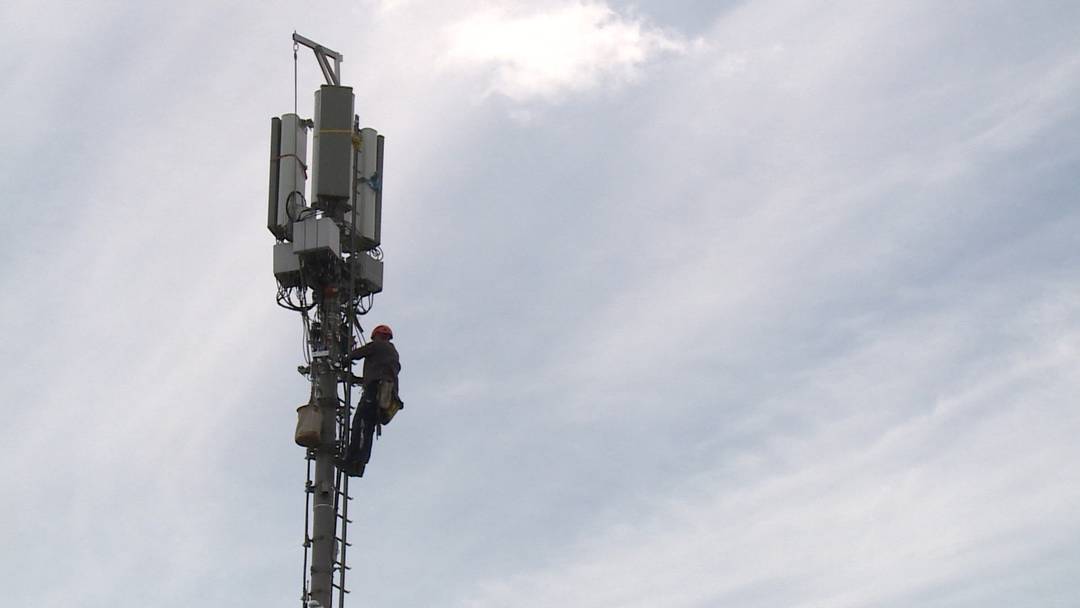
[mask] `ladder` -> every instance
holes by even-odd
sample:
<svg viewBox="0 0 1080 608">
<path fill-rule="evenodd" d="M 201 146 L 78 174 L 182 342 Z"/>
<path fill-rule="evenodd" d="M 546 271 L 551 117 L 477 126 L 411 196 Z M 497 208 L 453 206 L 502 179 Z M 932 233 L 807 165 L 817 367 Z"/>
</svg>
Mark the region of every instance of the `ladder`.
<svg viewBox="0 0 1080 608">
<path fill-rule="evenodd" d="M 353 522 L 348 515 L 348 508 L 353 496 L 349 494 L 349 476 L 335 466 L 334 485 L 334 499 L 333 506 L 336 520 L 335 537 L 335 546 L 333 566 L 336 580 L 332 585 L 338 596 L 336 608 L 343 608 L 345 604 L 345 596 L 350 593 L 345 584 L 345 573 L 351 569 L 347 563 L 348 549 L 352 545 L 348 540 L 348 525 Z M 314 608 L 315 604 L 311 604 L 309 563 L 312 544 L 312 533 L 311 529 L 313 497 L 315 486 L 313 479 L 313 468 L 317 450 L 309 447 L 305 452 L 307 475 L 305 486 L 305 506 L 301 608 Z M 339 398 L 335 414 L 335 426 L 336 430 L 335 453 L 339 458 L 344 456 L 349 437 L 353 408 L 351 404 L 351 385 L 347 380 L 344 384 L 344 398 Z M 320 608 L 333 608 L 328 606 Z"/>
</svg>

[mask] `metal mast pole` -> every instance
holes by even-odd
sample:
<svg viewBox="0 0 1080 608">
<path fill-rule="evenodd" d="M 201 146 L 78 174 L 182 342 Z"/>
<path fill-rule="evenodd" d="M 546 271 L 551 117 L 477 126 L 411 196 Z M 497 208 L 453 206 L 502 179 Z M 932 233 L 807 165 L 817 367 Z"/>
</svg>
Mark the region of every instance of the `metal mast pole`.
<svg viewBox="0 0 1080 608">
<path fill-rule="evenodd" d="M 341 358 L 339 300 L 336 289 L 330 288 L 323 291 L 322 300 L 318 307 L 317 317 L 322 329 L 322 342 L 327 354 L 314 360 L 311 369 L 313 380 L 316 386 L 318 407 L 323 411 L 321 435 L 324 443 L 316 451 L 313 508 L 312 550 L 310 599 L 317 602 L 323 608 L 330 608 L 331 604 L 336 546 L 336 528 L 338 515 L 335 498 L 335 470 L 334 459 L 337 452 L 336 440 L 337 411 L 340 406 L 337 395 L 338 372 L 333 363 Z"/>
</svg>

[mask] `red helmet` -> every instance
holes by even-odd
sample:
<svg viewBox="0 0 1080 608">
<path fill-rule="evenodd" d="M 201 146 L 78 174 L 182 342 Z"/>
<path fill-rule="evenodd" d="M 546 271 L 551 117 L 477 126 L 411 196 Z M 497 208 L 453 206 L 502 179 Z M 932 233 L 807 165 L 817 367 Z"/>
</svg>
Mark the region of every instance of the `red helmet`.
<svg viewBox="0 0 1080 608">
<path fill-rule="evenodd" d="M 378 325 L 373 329 L 371 334 L 373 338 L 377 336 L 383 336 L 389 339 L 393 339 L 393 333 L 390 327 L 386 325 Z"/>
</svg>

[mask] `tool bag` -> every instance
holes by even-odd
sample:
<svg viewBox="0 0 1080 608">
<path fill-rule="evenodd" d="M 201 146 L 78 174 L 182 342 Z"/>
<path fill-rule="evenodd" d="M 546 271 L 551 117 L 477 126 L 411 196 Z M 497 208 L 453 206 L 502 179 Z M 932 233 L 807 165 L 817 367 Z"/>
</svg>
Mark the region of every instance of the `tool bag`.
<svg viewBox="0 0 1080 608">
<path fill-rule="evenodd" d="M 313 448 L 319 447 L 321 443 L 321 431 L 323 419 L 323 414 L 321 409 L 312 403 L 308 403 L 297 408 L 297 413 L 298 417 L 294 439 L 297 444 L 304 447 Z"/>
<path fill-rule="evenodd" d="M 396 383 L 392 381 L 384 380 L 379 385 L 377 395 L 377 399 L 379 422 L 382 425 L 388 424 L 400 409 L 405 406 L 399 397 L 396 388 Z"/>
</svg>

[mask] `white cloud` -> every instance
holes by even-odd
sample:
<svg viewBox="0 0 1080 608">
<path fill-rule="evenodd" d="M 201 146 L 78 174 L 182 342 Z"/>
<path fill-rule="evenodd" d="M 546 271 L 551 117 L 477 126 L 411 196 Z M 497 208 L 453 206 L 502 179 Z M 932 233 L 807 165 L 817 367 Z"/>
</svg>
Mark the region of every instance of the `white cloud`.
<svg viewBox="0 0 1080 608">
<path fill-rule="evenodd" d="M 1077 382 L 1074 354 L 1080 334 L 1055 335 L 1057 326 L 1071 322 L 1067 308 L 1077 293 L 1065 293 L 1055 305 L 1036 304 L 1008 326 L 1031 339 L 1015 356 L 997 360 L 972 383 L 957 374 L 928 412 L 896 423 L 888 419 L 893 405 L 907 407 L 922 402 L 924 387 L 938 383 L 933 366 L 902 370 L 884 403 L 868 396 L 865 378 L 886 379 L 890 372 L 877 368 L 894 352 L 923 352 L 927 343 L 939 339 L 940 325 L 963 326 L 969 313 L 964 306 L 890 329 L 857 351 L 834 361 L 835 368 L 815 370 L 807 384 L 829 383 L 833 401 L 861 406 L 819 429 L 807 428 L 783 441 L 749 447 L 667 493 L 657 487 L 650 516 L 618 516 L 548 567 L 507 579 L 480 582 L 467 606 L 689 606 L 720 605 L 877 606 L 934 585 L 952 586 L 1046 551 L 1076 534 L 1080 521 L 1070 508 L 1080 496 L 1080 485 L 1067 481 L 1053 464 L 1075 461 L 1077 449 L 1066 440 L 1080 421 L 1065 396 Z M 797 387 L 785 398 L 803 412 L 819 405 L 807 402 L 807 388 Z M 964 341 L 955 335 L 945 357 L 954 358 Z"/>
<path fill-rule="evenodd" d="M 564 94 L 588 90 L 604 83 L 621 84 L 634 80 L 645 62 L 664 52 L 685 52 L 690 45 L 680 37 L 651 27 L 642 20 L 620 15 L 604 3 L 591 2 L 567 4 L 554 10 L 527 13 L 502 9 L 487 9 L 448 26 L 449 44 L 447 61 L 456 67 L 491 69 L 491 82 L 485 94 L 499 93 L 517 101 L 558 98 Z"/>
</svg>

